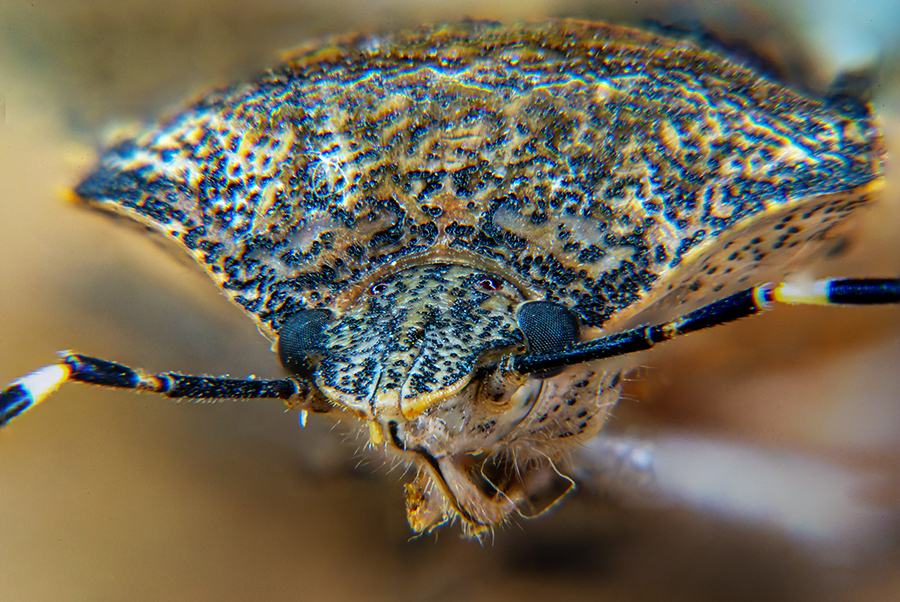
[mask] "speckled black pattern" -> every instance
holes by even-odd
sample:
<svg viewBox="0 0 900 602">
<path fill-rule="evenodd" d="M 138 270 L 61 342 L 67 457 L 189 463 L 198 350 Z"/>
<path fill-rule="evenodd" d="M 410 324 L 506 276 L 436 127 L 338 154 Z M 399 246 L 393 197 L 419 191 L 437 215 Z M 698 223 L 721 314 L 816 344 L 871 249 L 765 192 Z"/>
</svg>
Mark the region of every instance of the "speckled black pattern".
<svg viewBox="0 0 900 602">
<path fill-rule="evenodd" d="M 882 186 L 884 150 L 879 132 L 866 106 L 814 98 L 684 41 L 617 27 L 564 21 L 511 27 L 469 22 L 392 35 L 357 36 L 311 45 L 257 81 L 222 90 L 108 151 L 76 192 L 95 207 L 127 215 L 179 242 L 273 340 L 287 323 L 281 355 L 289 369 L 308 381 L 288 406 L 319 412 L 350 412 L 368 427 L 369 441 L 419 469 L 406 490 L 409 523 L 419 532 L 459 519 L 465 534 L 476 538 L 541 497 L 568 452 L 597 434 L 619 397 L 620 368 L 591 361 L 526 375 L 515 370 L 510 356 L 594 338 L 672 302 L 705 304 L 773 268 L 782 271 Z M 549 302 L 572 322 L 551 334 L 526 309 L 531 301 Z M 485 483 L 495 462 L 508 468 L 500 482 Z"/>
<path fill-rule="evenodd" d="M 98 207 L 124 213 L 179 241 L 211 274 L 215 281 L 274 338 L 284 317 L 301 308 L 340 308 L 397 266 L 437 260 L 485 268 L 521 285 L 531 298 L 555 300 L 577 311 L 586 326 L 601 326 L 614 316 L 635 311 L 671 288 L 702 296 L 766 261 L 777 264 L 794 249 L 818 238 L 855 207 L 867 201 L 880 183 L 884 148 L 869 112 L 808 96 L 689 43 L 618 27 L 565 21 L 508 27 L 479 22 L 425 28 L 409 33 L 341 38 L 296 51 L 287 63 L 256 81 L 210 94 L 207 98 L 109 151 L 76 193 Z M 744 234 L 739 247 L 723 252 L 724 240 Z"/>
<path fill-rule="evenodd" d="M 517 289 L 499 279 L 467 267 L 450 265 L 429 265 L 410 268 L 375 285 L 355 307 L 325 329 L 325 344 L 315 383 L 328 398 L 367 415 L 398 409 L 405 415 L 414 415 L 465 386 L 473 376 L 477 365 L 490 350 L 499 350 L 524 344 L 524 337 L 516 321 L 516 307 L 523 300 Z"/>
</svg>

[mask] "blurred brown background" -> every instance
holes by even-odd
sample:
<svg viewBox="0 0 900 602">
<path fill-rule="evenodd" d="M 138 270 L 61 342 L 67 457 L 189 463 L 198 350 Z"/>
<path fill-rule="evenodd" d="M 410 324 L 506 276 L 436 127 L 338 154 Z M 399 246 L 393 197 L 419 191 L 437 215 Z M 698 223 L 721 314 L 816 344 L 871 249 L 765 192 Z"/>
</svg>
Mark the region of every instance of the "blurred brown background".
<svg viewBox="0 0 900 602">
<path fill-rule="evenodd" d="M 513 525 L 483 544 L 461 541 L 453 528 L 413 541 L 405 521 L 400 472 L 360 463 L 360 442 L 349 429 L 312 418 L 305 430 L 275 402 L 177 405 L 157 398 L 70 385 L 0 435 L 0 600 L 543 600 L 578 596 L 596 600 L 900 600 L 900 529 L 889 528 L 845 553 L 821 554 L 779 531 L 690 509 L 631 506 L 576 494 L 551 516 Z M 833 0 L 829 2 L 718 2 L 509 0 L 407 0 L 119 1 L 5 0 L 0 5 L 0 385 L 54 360 L 53 352 L 68 348 L 154 370 L 275 377 L 282 374 L 268 344 L 200 272 L 134 230 L 65 204 L 58 195 L 93 163 L 97 146 L 115 129 L 153 118 L 213 85 L 251 76 L 276 62 L 279 51 L 310 37 L 357 29 L 382 30 L 466 17 L 529 21 L 560 15 L 633 24 L 645 17 L 665 22 L 704 23 L 728 39 L 748 42 L 815 86 L 825 86 L 837 71 L 879 58 L 875 101 L 892 149 L 890 184 L 882 203 L 862 217 L 853 242 L 841 257 L 811 267 L 815 276 L 900 274 L 900 176 L 895 159 L 900 141 L 900 9 L 895 0 Z M 900 314 L 896 307 L 848 310 L 793 308 L 675 342 L 640 359 L 642 380 L 633 382 L 610 427 L 641 436 L 679 432 L 816 455 L 854 471 L 880 473 L 882 486 L 857 492 L 863 502 L 891 517 L 900 507 Z"/>
</svg>

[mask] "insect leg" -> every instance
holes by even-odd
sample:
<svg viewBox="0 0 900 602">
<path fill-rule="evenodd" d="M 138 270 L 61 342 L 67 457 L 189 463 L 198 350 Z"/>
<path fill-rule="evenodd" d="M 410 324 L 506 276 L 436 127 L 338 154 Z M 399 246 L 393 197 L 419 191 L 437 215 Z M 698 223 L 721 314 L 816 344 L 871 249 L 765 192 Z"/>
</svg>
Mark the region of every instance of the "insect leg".
<svg viewBox="0 0 900 602">
<path fill-rule="evenodd" d="M 655 325 L 646 325 L 630 330 L 572 346 L 562 351 L 538 355 L 524 355 L 513 358 L 513 367 L 520 373 L 529 373 L 642 351 L 675 337 L 754 315 L 770 308 L 772 303 L 833 305 L 900 304 L 900 279 L 826 279 L 807 285 L 784 283 L 776 285 L 767 284 L 744 290 L 707 305 L 669 322 Z"/>
<path fill-rule="evenodd" d="M 151 375 L 127 366 L 70 352 L 62 352 L 62 361 L 58 364 L 39 369 L 15 381 L 0 393 L 0 427 L 4 426 L 15 417 L 41 402 L 65 382 L 74 381 L 106 387 L 129 389 L 159 393 L 171 398 L 204 399 L 239 399 L 274 398 L 288 400 L 305 395 L 308 390 L 307 382 L 293 378 L 271 380 L 197 376 L 167 372 Z"/>
</svg>

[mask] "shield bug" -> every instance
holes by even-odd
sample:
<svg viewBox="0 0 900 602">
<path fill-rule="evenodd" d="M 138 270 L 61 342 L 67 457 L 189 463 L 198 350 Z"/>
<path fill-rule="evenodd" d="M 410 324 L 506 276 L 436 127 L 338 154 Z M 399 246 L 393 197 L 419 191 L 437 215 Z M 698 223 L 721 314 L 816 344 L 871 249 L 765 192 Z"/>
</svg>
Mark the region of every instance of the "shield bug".
<svg viewBox="0 0 900 602">
<path fill-rule="evenodd" d="M 161 393 L 172 398 L 278 398 L 300 412 L 353 415 L 367 428 L 370 444 L 415 466 L 417 474 L 406 487 L 407 519 L 418 533 L 458 519 L 466 535 L 477 536 L 517 514 L 540 513 L 573 486 L 565 470 L 568 451 L 596 436 L 619 397 L 620 367 L 601 360 L 644 350 L 674 337 L 759 313 L 775 302 L 841 304 L 900 303 L 900 280 L 838 279 L 806 284 L 764 284 L 767 273 L 784 273 L 831 237 L 842 222 L 876 195 L 883 182 L 884 149 L 877 125 L 864 102 L 803 94 L 734 61 L 681 40 L 619 27 L 566 21 L 509 27 L 479 22 L 427 27 L 408 33 L 340 38 L 296 50 L 283 65 L 254 82 L 221 90 L 109 150 L 74 193 L 92 207 L 130 217 L 181 244 L 271 340 L 290 377 L 270 381 L 145 372 L 67 351 L 60 362 L 15 381 L 0 396 L 0 423 L 7 423 L 68 380 Z"/>
</svg>

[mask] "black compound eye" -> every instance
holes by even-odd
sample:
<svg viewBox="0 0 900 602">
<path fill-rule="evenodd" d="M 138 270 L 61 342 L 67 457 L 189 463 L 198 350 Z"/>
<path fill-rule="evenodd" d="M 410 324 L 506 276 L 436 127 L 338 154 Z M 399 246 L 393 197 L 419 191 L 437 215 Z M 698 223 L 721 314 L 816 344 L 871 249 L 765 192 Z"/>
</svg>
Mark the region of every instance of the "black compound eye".
<svg viewBox="0 0 900 602">
<path fill-rule="evenodd" d="M 517 313 L 517 319 L 520 329 L 525 333 L 530 355 L 541 355 L 559 351 L 578 341 L 580 330 L 579 320 L 576 314 L 563 305 L 548 301 L 535 301 L 522 304 Z"/>
<path fill-rule="evenodd" d="M 325 325 L 331 320 L 332 312 L 328 310 L 318 309 L 303 310 L 291 315 L 285 320 L 279 333 L 278 344 L 278 353 L 280 361 L 284 367 L 294 374 L 306 378 L 310 378 L 313 371 L 313 367 L 309 360 L 309 354 L 324 350 L 324 339 L 323 334 Z"/>
</svg>

